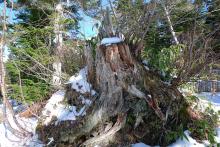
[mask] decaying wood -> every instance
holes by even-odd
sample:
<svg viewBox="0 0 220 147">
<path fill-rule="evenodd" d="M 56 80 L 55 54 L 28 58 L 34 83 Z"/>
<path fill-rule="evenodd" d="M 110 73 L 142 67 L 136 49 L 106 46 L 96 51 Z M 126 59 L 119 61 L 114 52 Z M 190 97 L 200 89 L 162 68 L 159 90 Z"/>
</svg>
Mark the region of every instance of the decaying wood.
<svg viewBox="0 0 220 147">
<path fill-rule="evenodd" d="M 99 90 L 100 96 L 94 107 L 91 114 L 85 117 L 85 121 L 82 126 L 78 129 L 74 128 L 67 132 L 71 133 L 70 138 L 63 138 L 63 141 L 67 141 L 71 142 L 82 135 L 88 133 L 96 126 L 100 123 L 105 121 L 111 117 L 115 116 L 118 114 L 123 112 L 124 106 L 123 89 L 120 85 L 120 81 L 123 81 L 131 75 L 133 71 L 133 66 L 131 66 L 132 60 L 130 54 L 124 54 L 124 57 L 121 57 L 119 53 L 118 45 L 115 44 L 110 46 L 101 46 L 97 49 L 96 54 L 96 81 L 97 89 Z M 123 48 L 123 52 L 131 53 L 127 50 L 126 44 L 122 43 Z M 127 59 L 126 61 L 122 61 L 123 58 Z M 128 61 L 130 56 L 130 63 Z"/>
<path fill-rule="evenodd" d="M 93 83 L 94 83 L 94 73 L 95 75 L 94 71 L 95 73 L 94 69 L 95 71 L 94 66 L 94 60 L 92 54 L 92 49 L 90 45 L 87 45 L 84 49 L 84 54 L 85 58 L 88 71 L 88 75 L 87 78 L 88 82 Z"/>
<path fill-rule="evenodd" d="M 96 58 L 95 65 L 96 63 L 95 73 L 95 84 L 100 96 L 95 102 L 93 107 L 89 109 L 89 114 L 80 120 L 78 120 L 74 123 L 69 122 L 67 126 L 63 128 L 58 131 L 57 139 L 61 142 L 75 143 L 84 135 L 89 135 L 92 131 L 99 124 L 106 121 L 110 118 L 114 117 L 121 113 L 127 113 L 127 107 L 125 104 L 125 98 L 123 94 L 124 92 L 128 92 L 138 98 L 145 100 L 150 107 L 161 120 L 165 122 L 165 117 L 160 109 L 158 104 L 156 100 L 157 95 L 149 96 L 140 90 L 134 85 L 136 80 L 141 80 L 134 76 L 140 72 L 137 65 L 132 58 L 129 48 L 126 44 L 122 42 L 123 43 L 113 44 L 109 46 L 100 46 L 96 51 Z M 146 87 L 147 91 L 153 90 L 153 87 L 158 86 L 155 82 L 159 82 L 155 79 L 149 78 L 149 79 L 154 81 L 147 81 L 150 86 Z M 92 139 L 85 144 L 90 143 L 99 140 L 103 137 L 99 136 L 99 137 Z M 105 135 L 109 135 L 116 131 L 110 132 Z M 86 63 L 91 63 L 90 61 Z"/>
<path fill-rule="evenodd" d="M 92 138 L 83 143 L 82 146 L 90 147 L 90 146 L 92 147 L 96 145 L 103 145 L 101 146 L 108 144 L 109 142 L 113 142 L 115 140 L 113 140 L 115 136 L 114 136 L 116 132 L 117 132 L 124 126 L 126 121 L 126 117 L 125 115 L 123 116 L 124 115 L 120 116 L 119 114 L 117 121 L 111 129 L 98 136 Z"/>
<path fill-rule="evenodd" d="M 159 118 L 161 118 L 161 120 L 165 121 L 165 117 L 163 113 L 161 111 L 159 107 L 155 101 L 155 100 L 150 97 L 146 95 L 135 87 L 134 85 L 130 85 L 132 86 L 128 86 L 127 91 L 137 97 L 145 100 L 151 108 L 155 111 L 156 115 L 158 115 Z"/>
</svg>

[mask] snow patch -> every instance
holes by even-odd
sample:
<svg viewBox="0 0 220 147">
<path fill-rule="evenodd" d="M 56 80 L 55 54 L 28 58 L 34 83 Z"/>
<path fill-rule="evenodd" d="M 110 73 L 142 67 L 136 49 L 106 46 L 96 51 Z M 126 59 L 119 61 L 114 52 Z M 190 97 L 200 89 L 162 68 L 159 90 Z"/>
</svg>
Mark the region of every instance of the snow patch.
<svg viewBox="0 0 220 147">
<path fill-rule="evenodd" d="M 52 121 L 53 117 L 56 117 L 57 119 L 56 123 L 61 122 L 59 121 L 72 120 L 76 120 L 76 116 L 81 116 L 86 114 L 85 110 L 87 105 L 90 105 L 91 103 L 91 101 L 87 99 L 83 98 L 82 99 L 83 104 L 85 104 L 77 113 L 76 106 L 67 106 L 63 103 L 65 92 L 60 90 L 53 94 L 51 98 L 49 99 L 47 104 L 42 112 L 43 116 L 45 116 L 44 124 L 47 125 Z"/>
<path fill-rule="evenodd" d="M 143 143 L 135 143 L 137 144 L 132 144 L 132 147 L 152 147 Z"/>
<path fill-rule="evenodd" d="M 220 143 L 220 128 L 219 126 L 216 130 L 217 136 L 215 136 L 215 139 L 217 143 Z"/>
<path fill-rule="evenodd" d="M 65 84 L 70 84 L 72 85 L 72 89 L 76 90 L 76 91 L 81 93 L 83 94 L 89 92 L 87 93 L 91 93 L 91 95 L 94 95 L 96 92 L 93 90 L 92 89 L 91 83 L 90 85 L 87 81 L 87 77 L 88 73 L 87 71 L 87 67 L 84 68 L 80 70 L 78 75 L 76 77 L 75 75 L 71 77 L 70 78 L 68 82 Z"/>
<path fill-rule="evenodd" d="M 184 146 L 189 147 L 205 147 L 205 145 L 200 143 L 199 143 L 189 135 L 191 133 L 187 130 L 183 133 L 186 135 L 187 139 L 185 138 L 180 139 L 182 138 L 180 138 L 174 143 L 168 146 L 171 147 L 186 147 Z"/>
<path fill-rule="evenodd" d="M 185 136 L 186 134 L 187 139 L 183 137 L 184 138 L 180 138 L 176 140 L 177 141 L 172 144 L 167 146 L 170 147 L 204 147 L 209 146 L 209 145 L 208 141 L 203 141 L 203 143 L 199 143 L 194 139 L 190 136 L 190 132 L 187 130 L 185 131 L 184 132 Z M 132 144 L 132 147 L 150 147 L 150 146 L 143 143 L 135 143 L 137 144 Z M 220 128 L 217 128 L 217 136 L 215 138 L 217 142 L 218 144 L 220 140 Z M 158 147 L 160 146 L 155 146 Z"/>
<path fill-rule="evenodd" d="M 212 108 L 217 114 L 219 110 L 220 112 L 220 93 L 215 93 L 215 94 L 207 92 L 204 92 L 194 95 L 198 97 L 197 103 L 194 105 L 202 112 L 204 112 L 208 106 L 209 108 L 210 104 Z"/>
<path fill-rule="evenodd" d="M 110 38 L 103 38 L 101 42 L 101 45 L 109 45 L 119 43 L 124 41 L 120 38 L 118 37 L 112 37 Z"/>
<path fill-rule="evenodd" d="M 149 61 L 147 60 L 143 60 L 142 63 L 146 66 L 150 65 L 149 64 Z"/>
<path fill-rule="evenodd" d="M 60 12 L 62 12 L 63 8 L 61 3 L 60 3 L 58 4 L 57 4 L 55 9 Z"/>
<path fill-rule="evenodd" d="M 197 94 L 197 96 L 212 103 L 213 105 L 220 106 L 220 93 L 215 93 L 204 92 Z"/>
</svg>

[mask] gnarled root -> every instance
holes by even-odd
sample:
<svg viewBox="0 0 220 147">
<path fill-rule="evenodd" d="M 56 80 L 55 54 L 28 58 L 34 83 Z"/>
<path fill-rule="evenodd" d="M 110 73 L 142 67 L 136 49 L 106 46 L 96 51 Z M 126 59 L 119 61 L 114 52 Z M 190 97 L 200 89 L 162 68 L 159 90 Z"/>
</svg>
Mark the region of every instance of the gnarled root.
<svg viewBox="0 0 220 147">
<path fill-rule="evenodd" d="M 92 138 L 83 143 L 82 146 L 90 147 L 91 145 L 91 147 L 97 145 L 101 145 L 103 146 L 109 143 L 109 142 L 113 142 L 114 137 L 115 133 L 119 131 L 125 124 L 126 120 L 126 114 L 119 114 L 117 120 L 117 121 L 111 129 L 110 129 L 106 132 L 104 132 L 100 135 Z"/>
</svg>

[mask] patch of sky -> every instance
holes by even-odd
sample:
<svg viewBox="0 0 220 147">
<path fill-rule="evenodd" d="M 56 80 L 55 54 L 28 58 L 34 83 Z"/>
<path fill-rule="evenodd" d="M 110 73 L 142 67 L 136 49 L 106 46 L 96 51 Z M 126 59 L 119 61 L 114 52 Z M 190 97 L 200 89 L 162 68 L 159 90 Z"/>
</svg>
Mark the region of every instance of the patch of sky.
<svg viewBox="0 0 220 147">
<path fill-rule="evenodd" d="M 18 14 L 18 12 L 14 10 L 10 7 L 8 7 L 6 8 L 6 12 L 7 22 L 10 23 L 16 23 L 16 14 Z M 4 9 L 4 3 L 2 3 L 4 2 L 0 3 L 0 15 L 4 14 L 2 13 Z"/>
<path fill-rule="evenodd" d="M 97 20 L 88 16 L 84 13 L 81 10 L 80 14 L 82 18 L 83 19 L 79 22 L 80 30 L 79 29 L 80 35 L 79 33 L 78 37 L 84 39 L 88 39 L 93 37 L 97 35 L 98 34 L 98 30 L 95 26 L 98 22 L 99 24 L 101 23 Z"/>
<path fill-rule="evenodd" d="M 88 16 L 83 12 L 81 10 L 80 15 L 81 15 L 83 19 L 79 22 L 80 28 L 80 33 L 78 37 L 84 39 L 89 39 L 97 35 L 98 33 L 98 27 L 97 29 L 96 24 L 99 24 L 100 26 L 100 21 L 95 19 Z M 101 1 L 102 8 L 106 8 L 108 5 L 110 8 L 110 4 L 109 2 L 113 3 L 116 1 L 114 0 L 102 0 L 102 3 Z"/>
<path fill-rule="evenodd" d="M 11 24 L 16 23 L 16 14 L 18 14 L 18 12 L 14 10 L 10 7 L 7 7 L 6 9 L 6 13 L 7 21 L 6 19 L 7 24 Z M 9 51 L 7 46 L 4 47 L 4 51 L 3 60 L 4 62 L 8 60 Z M 2 16 L 4 9 L 4 4 L 1 0 L 0 2 L 0 16 Z"/>
</svg>

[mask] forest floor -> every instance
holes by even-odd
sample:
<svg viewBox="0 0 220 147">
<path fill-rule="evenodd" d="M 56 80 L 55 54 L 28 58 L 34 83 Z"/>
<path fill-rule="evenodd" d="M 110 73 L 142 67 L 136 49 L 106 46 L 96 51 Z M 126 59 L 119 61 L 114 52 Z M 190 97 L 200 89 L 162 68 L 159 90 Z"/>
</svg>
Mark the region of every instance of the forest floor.
<svg viewBox="0 0 220 147">
<path fill-rule="evenodd" d="M 41 147 L 45 146 L 42 142 L 38 140 L 38 134 L 35 133 L 37 125 L 41 122 L 45 125 L 47 125 L 52 121 L 56 123 L 67 120 L 76 120 L 80 116 L 86 115 L 86 109 L 92 105 L 92 101 L 81 95 L 79 98 L 81 101 L 80 107 L 76 106 L 67 106 L 64 98 L 65 96 L 65 90 L 60 90 L 55 92 L 47 102 L 42 111 L 40 117 L 28 117 L 30 118 L 20 117 L 18 112 L 27 109 L 21 104 L 15 102 L 17 101 L 10 100 L 14 110 L 17 112 L 16 117 L 21 126 L 30 132 L 32 132 L 32 135 L 24 137 L 20 137 L 13 134 L 8 130 L 7 130 L 2 122 L 2 111 L 0 111 L 0 147 L 9 147 L 26 146 L 30 146 Z M 71 84 L 73 89 L 83 94 L 89 92 L 95 95 L 95 91 L 91 89 L 91 85 L 87 82 L 86 77 L 87 77 L 86 68 L 80 70 L 79 74 L 71 77 L 67 84 Z M 194 94 L 198 97 L 197 104 L 202 112 L 207 107 L 211 105 L 214 111 L 220 111 L 220 93 L 214 93 L 216 94 L 208 93 L 202 93 L 198 94 Z M 168 146 L 173 147 L 183 147 L 185 146 L 190 147 L 195 146 L 202 147 L 209 146 L 207 139 L 201 142 L 197 142 L 195 139 L 190 136 L 190 132 L 187 130 L 185 130 L 184 133 L 188 138 L 179 138 L 172 144 Z M 216 130 L 216 134 L 215 139 L 217 143 L 220 143 L 220 126 Z M 148 145 L 141 143 L 131 144 L 131 147 L 148 147 Z M 54 141 L 53 138 L 48 138 L 48 142 L 46 145 L 50 145 Z M 3 106 L 1 103 L 0 107 L 3 111 Z M 9 116 L 9 121 L 11 120 Z"/>
</svg>

